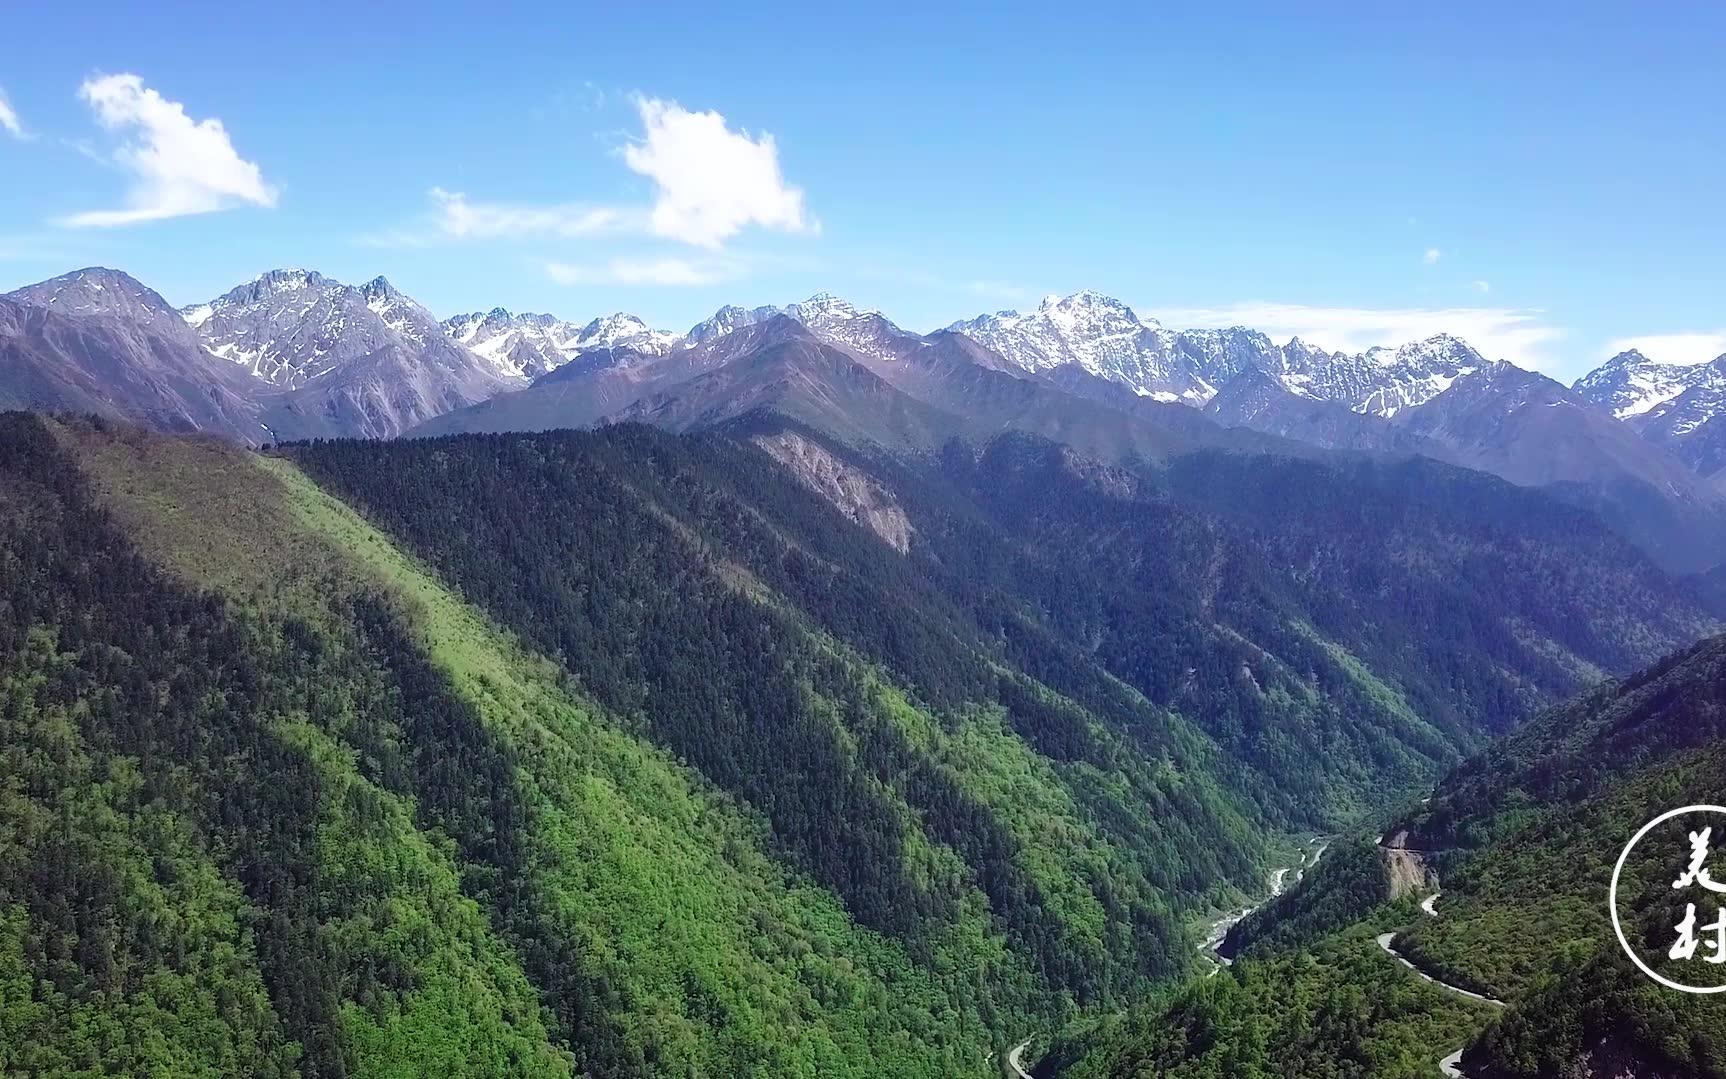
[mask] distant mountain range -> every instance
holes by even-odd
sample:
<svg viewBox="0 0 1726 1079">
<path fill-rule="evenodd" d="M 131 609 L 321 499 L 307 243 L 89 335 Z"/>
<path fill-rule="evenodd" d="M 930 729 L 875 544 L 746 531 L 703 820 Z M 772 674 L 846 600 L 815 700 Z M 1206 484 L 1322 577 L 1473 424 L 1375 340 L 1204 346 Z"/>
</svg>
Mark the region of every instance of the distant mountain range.
<svg viewBox="0 0 1726 1079">
<path fill-rule="evenodd" d="M 1463 341 L 1446 335 L 1396 348 L 1374 348 L 1360 354 L 1329 353 L 1296 338 L 1280 348 L 1261 332 L 1243 327 L 1173 332 L 1151 319 L 1142 319 L 1120 301 L 1086 290 L 1064 298 L 1050 297 L 1028 316 L 1009 310 L 954 324 L 947 329 L 973 338 L 1027 371 L 1046 372 L 1074 366 L 1154 399 L 1204 406 L 1231 380 L 1252 369 L 1268 372 L 1296 395 L 1345 404 L 1353 411 L 1385 417 L 1432 399 L 1460 377 L 1482 367 L 1486 361 Z"/>
<path fill-rule="evenodd" d="M 1154 462 L 1191 449 L 1217 448 L 1305 455 L 1326 450 L 1428 456 L 1541 488 L 1594 510 L 1673 569 L 1708 569 L 1726 547 L 1726 409 L 1726 357 L 1698 366 L 1660 365 L 1633 351 L 1614 358 L 1570 387 L 1483 355 L 1449 335 L 1357 353 L 1329 352 L 1295 338 L 1281 346 L 1248 327 L 1175 331 L 1096 291 L 1046 299 L 1032 312 L 999 311 L 921 335 L 827 293 L 785 306 L 726 307 L 680 335 L 620 312 L 583 323 L 496 308 L 440 320 L 381 277 L 355 287 L 307 270 L 274 270 L 213 300 L 179 309 L 123 272 L 91 267 L 0 296 L 0 404 L 137 418 L 162 429 L 211 431 L 251 444 L 307 438 L 543 429 L 638 419 L 679 430 L 709 428 L 759 411 L 777 412 L 860 445 L 927 454 L 954 437 L 978 440 L 1010 429 L 1055 439 L 1105 458 Z"/>
<path fill-rule="evenodd" d="M 443 328 L 452 339 L 511 374 L 532 379 L 563 365 L 582 353 L 596 349 L 627 347 L 644 354 L 655 354 L 666 351 L 680 339 L 674 334 L 651 330 L 637 317 L 620 313 L 592 320 L 582 327 L 547 314 L 514 314 L 500 307 L 487 312 L 455 316 L 442 322 Z"/>
</svg>

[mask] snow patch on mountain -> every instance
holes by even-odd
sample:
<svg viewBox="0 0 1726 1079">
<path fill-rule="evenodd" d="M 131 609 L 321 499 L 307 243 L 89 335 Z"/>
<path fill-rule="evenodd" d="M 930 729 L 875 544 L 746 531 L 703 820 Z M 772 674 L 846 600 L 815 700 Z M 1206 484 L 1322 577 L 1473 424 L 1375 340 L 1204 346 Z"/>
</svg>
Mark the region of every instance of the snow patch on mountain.
<svg viewBox="0 0 1726 1079">
<path fill-rule="evenodd" d="M 1633 348 L 1618 354 L 1576 381 L 1574 389 L 1592 403 L 1620 419 L 1629 419 L 1645 415 L 1677 398 L 1691 388 L 1709 381 L 1714 364 L 1677 364 L 1656 362 Z"/>
</svg>

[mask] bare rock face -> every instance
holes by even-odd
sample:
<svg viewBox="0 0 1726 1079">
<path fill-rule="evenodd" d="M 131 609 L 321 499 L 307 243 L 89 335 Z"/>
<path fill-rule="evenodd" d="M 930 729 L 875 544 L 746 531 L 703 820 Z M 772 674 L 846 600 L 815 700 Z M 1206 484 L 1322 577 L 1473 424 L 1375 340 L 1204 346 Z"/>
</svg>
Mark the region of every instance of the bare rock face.
<svg viewBox="0 0 1726 1079">
<path fill-rule="evenodd" d="M 250 443 L 267 440 L 268 433 L 261 425 L 251 377 L 204 350 L 194 332 L 160 296 L 124 273 L 92 266 L 0 296 L 0 407 L 87 413 L 136 420 L 162 430 L 212 432 Z"/>
<path fill-rule="evenodd" d="M 819 444 L 795 432 L 781 431 L 773 434 L 756 436 L 753 441 L 792 472 L 801 482 L 831 503 L 850 519 L 866 527 L 901 553 L 907 553 L 914 530 L 908 516 L 890 492 L 871 475 L 841 460 Z"/>
<path fill-rule="evenodd" d="M 1381 848 L 1390 877 L 1390 900 L 1395 900 L 1408 895 L 1423 895 L 1431 891 L 1434 879 L 1420 852 L 1398 847 Z"/>
</svg>

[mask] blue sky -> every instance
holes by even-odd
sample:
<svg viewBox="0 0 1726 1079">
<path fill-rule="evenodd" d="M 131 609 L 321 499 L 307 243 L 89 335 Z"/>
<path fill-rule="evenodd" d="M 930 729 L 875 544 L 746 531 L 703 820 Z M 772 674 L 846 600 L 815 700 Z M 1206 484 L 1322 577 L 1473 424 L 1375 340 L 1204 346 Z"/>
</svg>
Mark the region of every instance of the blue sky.
<svg viewBox="0 0 1726 1079">
<path fill-rule="evenodd" d="M 1043 4 L 968 14 L 798 5 L 716 17 L 717 6 L 508 4 L 481 18 L 462 5 L 216 5 L 48 4 L 9 4 L 0 91 L 0 289 L 93 263 L 121 267 L 181 304 L 206 299 L 273 266 L 303 265 L 356 283 L 381 273 L 441 315 L 500 305 L 581 319 L 620 309 L 680 330 L 724 303 L 780 303 L 831 290 L 918 329 L 1091 286 L 1173 325 L 1240 322 L 1352 349 L 1452 329 L 1492 354 L 1573 377 L 1628 340 L 1659 358 L 1700 360 L 1726 349 L 1725 124 L 1718 59 L 1726 39 L 1726 7 L 1551 5 L 1198 5 L 1155 12 Z"/>
</svg>

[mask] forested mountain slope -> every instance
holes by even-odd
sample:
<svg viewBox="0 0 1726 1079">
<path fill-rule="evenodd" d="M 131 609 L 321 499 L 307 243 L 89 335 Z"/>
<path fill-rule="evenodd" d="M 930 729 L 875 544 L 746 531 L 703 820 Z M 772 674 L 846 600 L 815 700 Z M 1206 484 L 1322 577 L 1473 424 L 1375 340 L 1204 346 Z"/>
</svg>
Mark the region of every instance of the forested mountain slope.
<svg viewBox="0 0 1726 1079">
<path fill-rule="evenodd" d="M 1265 818 L 1226 787 L 1216 746 L 1179 716 L 1154 706 L 1043 627 L 1023 618 L 1008 649 L 980 629 L 969 606 L 1001 598 L 949 588 L 828 507 L 754 447 L 715 435 L 691 440 L 635 425 L 590 433 L 468 437 L 383 444 L 329 443 L 293 448 L 293 459 L 319 482 L 340 493 L 537 650 L 555 658 L 605 704 L 768 818 L 781 854 L 839 895 L 858 920 L 921 951 L 968 927 L 978 910 L 1052 987 L 1083 1003 L 1106 999 L 1185 969 L 1192 959 L 1180 912 L 1256 879 Z"/>
<path fill-rule="evenodd" d="M 1584 516 L 1484 477 L 1205 454 L 1129 470 L 1019 435 L 911 461 L 877 458 L 760 414 L 696 437 L 630 424 L 597 431 L 295 445 L 274 456 L 87 422 L 6 415 L 0 434 L 6 581 L 4 857 L 0 857 L 0 1043 L 35 1047 L 8 1067 L 224 1072 L 255 1058 L 258 1071 L 325 1076 L 399 1070 L 623 1074 L 991 1074 L 1005 1045 L 1121 1005 L 1195 969 L 1193 923 L 1254 889 L 1288 834 L 1355 821 L 1408 797 L 1488 733 L 1577 682 L 1714 624 L 1666 579 Z"/>
<path fill-rule="evenodd" d="M 1481 1030 L 1493 1016 L 1492 1006 L 1468 1000 L 1421 979 L 1381 950 L 1374 935 L 1422 916 L 1412 898 L 1386 906 L 1382 863 L 1346 858 L 1319 862 L 1299 888 L 1276 904 L 1283 919 L 1231 966 L 1159 992 L 1125 1010 L 1056 1037 L 1034 1070 L 1039 1079 L 1275 1079 L 1430 1079 L 1438 1073 L 1438 1062 Z M 1346 911 L 1342 924 L 1330 916 Z"/>
<path fill-rule="evenodd" d="M 1538 1076 L 1583 1063 L 1604 1071 L 1629 1058 L 1636 1076 L 1713 1075 L 1726 1071 L 1726 1039 L 1718 1035 L 1726 1015 L 1719 996 L 1689 996 L 1655 984 L 1635 969 L 1613 939 L 1606 899 L 1614 861 L 1638 828 L 1668 810 L 1699 803 L 1719 803 L 1726 788 L 1726 639 L 1717 636 L 1639 673 L 1546 713 L 1446 778 L 1426 811 L 1409 822 L 1408 843 L 1447 851 L 1443 916 L 1419 927 L 1406 939 L 1409 953 L 1459 982 L 1496 992 L 1513 1003 L 1505 1018 L 1471 1055 L 1484 1076 Z M 1648 955 L 1664 955 L 1682 918 L 1685 895 L 1671 885 L 1692 854 L 1682 835 L 1723 824 L 1718 817 L 1695 814 L 1653 834 L 1628 859 L 1620 891 L 1626 935 Z M 1679 981 L 1706 982 L 1715 969 L 1700 961 L 1662 961 L 1656 967 Z M 1703 901 L 1705 922 L 1714 907 Z"/>
<path fill-rule="evenodd" d="M 953 445 L 929 465 L 901 463 L 852 451 L 774 418 L 734 429 L 788 456 L 787 444 L 813 448 L 903 517 L 912 559 L 965 603 L 984 632 L 1010 649 L 1029 625 L 1166 707 L 1198 723 L 1246 769 L 1236 779 L 1271 816 L 1325 829 L 1398 791 L 1411 792 L 1483 736 L 1611 671 L 1626 672 L 1719 624 L 1679 586 L 1586 514 L 1488 477 L 1427 462 L 1317 461 L 1214 453 L 1178 456 L 1161 468 L 1121 469 L 1036 439 L 1005 435 L 977 451 Z M 788 455 L 809 482 L 843 505 L 847 498 Z"/>
<path fill-rule="evenodd" d="M 1726 1072 L 1725 1012 L 1719 996 L 1690 995 L 1659 985 L 1636 970 L 1615 939 L 1608 915 L 1609 885 L 1619 853 L 1642 826 L 1671 809 L 1718 800 L 1726 784 L 1726 638 L 1714 638 L 1543 714 L 1449 775 L 1422 810 L 1394 828 L 1386 842 L 1418 848 L 1440 870 L 1442 891 L 1421 910 L 1412 895 L 1387 905 L 1381 866 L 1354 856 L 1334 860 L 1253 920 L 1246 955 L 1220 976 L 1145 1002 L 1125 1017 L 1057 1044 L 1040 1071 L 1065 1077 L 1177 1075 L 1419 1075 L 1460 1044 L 1462 1073 L 1475 1079 L 1555 1079 L 1604 1074 L 1630 1079 L 1692 1079 Z M 1696 985 L 1716 977 L 1705 942 L 1693 961 L 1667 954 L 1689 898 L 1673 884 L 1694 853 L 1685 836 L 1721 824 L 1717 816 L 1691 813 L 1654 832 L 1627 856 L 1618 894 L 1626 938 L 1665 976 Z M 1506 1001 L 1500 1011 L 1433 989 L 1375 946 L 1374 934 L 1392 934 L 1396 951 L 1444 982 Z M 1714 913 L 1705 892 L 1697 905 L 1705 919 Z"/>
<path fill-rule="evenodd" d="M 1048 989 L 971 909 L 948 937 L 909 944 L 858 925 L 836 898 L 776 857 L 763 818 L 634 735 L 632 718 L 603 709 L 556 667 L 531 655 L 292 468 L 209 443 L 172 441 L 10 416 L 4 422 L 6 773 L 0 969 L 7 1068 L 220 1074 L 860 1074 L 989 1074 L 998 1047 L 991 1032 L 1049 1004 Z M 940 881 L 954 875 L 952 856 L 925 842 L 901 863 Z"/>
</svg>

